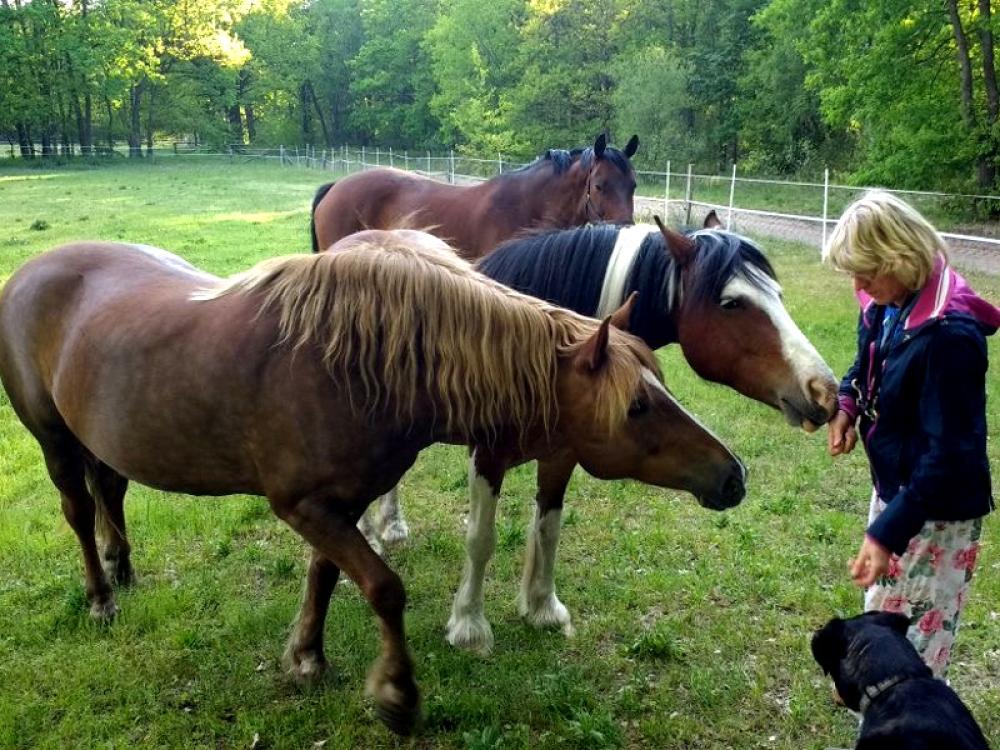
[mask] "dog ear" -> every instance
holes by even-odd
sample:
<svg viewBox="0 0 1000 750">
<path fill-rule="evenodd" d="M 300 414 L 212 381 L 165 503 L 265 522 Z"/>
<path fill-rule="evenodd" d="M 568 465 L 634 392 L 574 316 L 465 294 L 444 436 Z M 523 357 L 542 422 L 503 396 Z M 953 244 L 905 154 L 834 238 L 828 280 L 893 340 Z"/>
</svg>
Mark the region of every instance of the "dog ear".
<svg viewBox="0 0 1000 750">
<path fill-rule="evenodd" d="M 847 645 L 845 623 L 841 618 L 833 618 L 823 627 L 815 632 L 811 641 L 811 649 L 815 660 L 823 670 L 825 674 L 830 674 L 845 654 Z"/>
</svg>

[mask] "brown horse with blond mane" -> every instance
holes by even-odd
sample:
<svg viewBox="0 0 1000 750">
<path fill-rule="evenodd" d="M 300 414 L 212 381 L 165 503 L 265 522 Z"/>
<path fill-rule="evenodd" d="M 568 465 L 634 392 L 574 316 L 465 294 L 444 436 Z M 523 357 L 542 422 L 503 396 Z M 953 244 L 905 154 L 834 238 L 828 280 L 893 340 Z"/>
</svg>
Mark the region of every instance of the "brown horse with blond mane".
<svg viewBox="0 0 1000 750">
<path fill-rule="evenodd" d="M 528 228 L 563 228 L 595 222 L 632 223 L 636 178 L 630 160 L 638 148 L 639 139 L 634 134 L 622 151 L 608 145 L 605 134 L 599 135 L 591 147 L 571 150 L 551 149 L 526 167 L 501 174 L 478 185 L 451 185 L 410 172 L 388 168 L 366 170 L 320 187 L 312 204 L 312 244 L 316 253 L 358 230 L 424 227 L 450 244 L 464 259 L 480 258 L 499 243 Z"/>
<path fill-rule="evenodd" d="M 380 718 L 395 732 L 410 732 L 419 714 L 419 695 L 404 637 L 405 592 L 401 580 L 369 546 L 355 524 L 367 505 L 397 482 L 423 448 L 435 442 L 484 445 L 516 462 L 564 455 L 598 477 L 631 477 L 651 484 L 688 490 L 709 508 L 735 506 L 744 495 L 744 466 L 669 396 L 652 353 L 640 340 L 610 326 L 514 292 L 474 271 L 437 238 L 416 231 L 371 232 L 354 235 L 329 253 L 274 258 L 228 280 L 220 280 L 157 248 L 109 243 L 78 243 L 57 248 L 29 261 L 12 276 L 0 294 L 0 378 L 16 414 L 39 442 L 50 478 L 61 495 L 63 512 L 81 544 L 91 615 L 108 619 L 117 612 L 111 583 L 133 579 L 123 506 L 128 480 L 191 495 L 257 494 L 266 497 L 273 511 L 312 546 L 304 599 L 286 650 L 286 666 L 298 678 L 316 677 L 325 666 L 323 630 L 329 601 L 341 571 L 354 580 L 381 622 L 382 650 L 366 682 Z"/>
</svg>

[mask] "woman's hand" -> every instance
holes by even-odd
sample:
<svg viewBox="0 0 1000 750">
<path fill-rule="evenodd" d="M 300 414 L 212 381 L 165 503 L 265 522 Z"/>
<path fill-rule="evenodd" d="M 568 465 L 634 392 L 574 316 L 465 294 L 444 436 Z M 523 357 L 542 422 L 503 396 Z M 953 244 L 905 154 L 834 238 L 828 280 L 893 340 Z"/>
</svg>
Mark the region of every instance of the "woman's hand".
<svg viewBox="0 0 1000 750">
<path fill-rule="evenodd" d="M 857 442 L 857 434 L 854 424 L 854 420 L 844 410 L 839 410 L 828 424 L 828 453 L 833 456 L 849 453 L 854 449 Z"/>
<path fill-rule="evenodd" d="M 849 570 L 854 583 L 861 587 L 866 588 L 874 584 L 877 579 L 888 572 L 890 559 L 890 552 L 878 542 L 870 536 L 866 535 L 856 558 L 849 563 Z"/>
</svg>

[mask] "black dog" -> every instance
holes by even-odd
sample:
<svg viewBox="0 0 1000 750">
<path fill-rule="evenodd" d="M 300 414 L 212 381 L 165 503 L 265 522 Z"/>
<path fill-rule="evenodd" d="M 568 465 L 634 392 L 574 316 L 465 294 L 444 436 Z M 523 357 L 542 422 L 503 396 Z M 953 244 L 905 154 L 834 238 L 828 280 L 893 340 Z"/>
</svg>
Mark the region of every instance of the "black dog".
<svg viewBox="0 0 1000 750">
<path fill-rule="evenodd" d="M 906 616 L 895 613 L 870 612 L 847 620 L 835 618 L 814 634 L 811 645 L 814 658 L 827 674 L 831 675 L 837 690 L 847 707 L 861 713 L 863 718 L 857 750 L 988 750 L 989 746 L 972 715 L 953 690 L 944 682 L 935 678 L 906 637 L 909 622 Z"/>
</svg>

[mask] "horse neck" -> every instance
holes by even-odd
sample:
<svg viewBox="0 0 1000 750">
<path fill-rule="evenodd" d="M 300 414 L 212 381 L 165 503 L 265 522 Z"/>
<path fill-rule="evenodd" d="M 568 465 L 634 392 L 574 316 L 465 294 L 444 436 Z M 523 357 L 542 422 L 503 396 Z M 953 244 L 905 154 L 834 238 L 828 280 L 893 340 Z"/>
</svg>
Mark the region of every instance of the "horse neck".
<svg viewBox="0 0 1000 750">
<path fill-rule="evenodd" d="M 639 292 L 632 318 L 631 332 L 643 340 L 653 350 L 679 341 L 678 328 L 683 311 L 682 298 L 685 274 L 677 265 L 672 255 L 667 251 L 659 234 L 651 234 L 643 244 L 630 269 L 621 298 L 626 300 L 632 292 Z"/>
<path fill-rule="evenodd" d="M 586 188 L 587 174 L 582 172 L 579 167 L 579 161 L 575 161 L 566 171 L 557 174 L 554 165 L 550 163 L 543 163 L 537 168 L 519 174 L 515 190 L 522 196 L 522 204 L 530 207 L 531 219 L 530 224 L 553 227 L 567 227 L 581 225 L 587 222 L 586 209 Z"/>
</svg>

